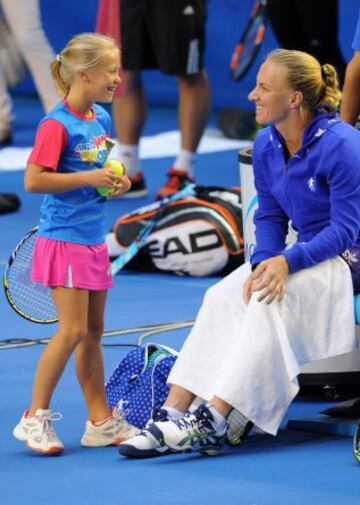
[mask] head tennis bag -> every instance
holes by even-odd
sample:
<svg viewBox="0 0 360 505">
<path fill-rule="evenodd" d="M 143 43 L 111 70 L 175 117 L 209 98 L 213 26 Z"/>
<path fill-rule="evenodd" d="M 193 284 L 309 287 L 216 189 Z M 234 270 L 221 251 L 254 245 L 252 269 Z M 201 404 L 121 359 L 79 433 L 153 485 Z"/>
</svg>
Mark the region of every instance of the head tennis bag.
<svg viewBox="0 0 360 505">
<path fill-rule="evenodd" d="M 162 213 L 153 232 L 147 238 L 145 246 L 141 248 L 138 254 L 126 265 L 127 269 L 149 272 L 172 272 L 179 275 L 206 276 L 217 274 L 224 275 L 232 271 L 244 262 L 244 244 L 242 228 L 242 215 L 239 189 L 226 189 L 219 187 L 209 187 L 195 186 L 195 194 L 169 203 Z M 113 228 L 113 234 L 109 234 L 107 238 L 110 256 L 114 257 L 135 240 L 147 220 L 154 218 L 159 208 L 159 201 L 122 216 L 118 219 Z"/>
<path fill-rule="evenodd" d="M 169 388 L 166 382 L 177 355 L 175 350 L 169 347 L 157 344 L 144 344 L 129 352 L 118 365 L 105 385 L 108 403 L 112 407 L 116 406 L 119 413 L 131 424 L 139 428 L 144 428 L 148 420 L 152 417 L 154 412 L 162 406 L 168 395 Z"/>
</svg>

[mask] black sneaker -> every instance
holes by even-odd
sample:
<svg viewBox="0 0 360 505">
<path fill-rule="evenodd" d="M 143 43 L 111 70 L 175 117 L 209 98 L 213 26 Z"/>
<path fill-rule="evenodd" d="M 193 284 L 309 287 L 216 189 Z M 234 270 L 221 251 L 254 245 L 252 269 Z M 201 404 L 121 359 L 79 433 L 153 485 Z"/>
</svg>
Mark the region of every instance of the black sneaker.
<svg viewBox="0 0 360 505">
<path fill-rule="evenodd" d="M 120 198 L 139 198 L 147 196 L 148 192 L 146 186 L 145 180 L 143 172 L 139 172 L 133 177 L 129 177 L 129 178 L 131 182 L 131 187 L 129 191 L 123 194 L 122 194 Z"/>
<path fill-rule="evenodd" d="M 170 420 L 167 410 L 163 409 L 159 409 L 148 423 L 145 429 L 143 430 L 137 435 L 125 441 L 118 446 L 118 450 L 120 455 L 132 458 L 145 458 L 162 456 L 173 453 L 174 451 L 167 447 L 163 441 L 160 430 L 154 425 L 154 421 L 159 423 Z"/>
<path fill-rule="evenodd" d="M 0 148 L 3 147 L 5 147 L 13 143 L 13 136 L 11 130 L 9 130 L 4 133 L 4 134 L 0 136 Z"/>
</svg>

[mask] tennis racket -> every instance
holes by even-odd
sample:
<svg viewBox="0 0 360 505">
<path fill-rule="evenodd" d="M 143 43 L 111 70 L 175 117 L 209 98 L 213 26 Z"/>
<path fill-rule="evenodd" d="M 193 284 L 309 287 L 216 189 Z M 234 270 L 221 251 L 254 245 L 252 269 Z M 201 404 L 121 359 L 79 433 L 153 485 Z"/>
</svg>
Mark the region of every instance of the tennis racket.
<svg viewBox="0 0 360 505">
<path fill-rule="evenodd" d="M 233 52 L 230 64 L 231 75 L 234 80 L 239 80 L 245 76 L 254 61 L 265 36 L 267 20 L 267 0 L 255 0 L 255 2 L 249 19 L 242 35 Z"/>
<path fill-rule="evenodd" d="M 31 272 L 32 260 L 38 228 L 34 226 L 22 239 L 16 247 L 11 256 L 6 267 L 3 280 L 6 297 L 12 308 L 20 315 L 26 319 L 38 323 L 55 323 L 58 319 L 56 310 L 51 295 L 50 289 L 38 283 L 33 283 L 30 276 Z"/>
<path fill-rule="evenodd" d="M 43 324 L 54 323 L 58 321 L 57 312 L 53 302 L 50 289 L 40 284 L 31 281 L 31 273 L 32 261 L 38 227 L 34 227 L 21 240 L 11 255 L 5 270 L 3 281 L 6 297 L 12 308 L 21 316 L 30 321 Z M 111 264 L 111 272 L 113 276 L 118 272 L 137 254 L 139 250 L 145 243 L 146 239 L 156 226 L 164 211 L 168 203 L 172 201 L 177 200 L 194 193 L 194 184 L 188 184 L 184 189 L 171 196 L 162 199 L 155 217 L 147 222 L 137 237 Z"/>
<path fill-rule="evenodd" d="M 111 264 L 111 274 L 114 275 L 120 271 L 139 251 L 145 244 L 147 238 L 152 232 L 163 215 L 167 205 L 173 201 L 181 199 L 187 196 L 195 194 L 194 190 L 195 186 L 194 184 L 187 184 L 182 190 L 168 197 L 163 198 L 157 209 L 158 210 L 153 219 L 148 220 L 136 238 Z"/>
</svg>

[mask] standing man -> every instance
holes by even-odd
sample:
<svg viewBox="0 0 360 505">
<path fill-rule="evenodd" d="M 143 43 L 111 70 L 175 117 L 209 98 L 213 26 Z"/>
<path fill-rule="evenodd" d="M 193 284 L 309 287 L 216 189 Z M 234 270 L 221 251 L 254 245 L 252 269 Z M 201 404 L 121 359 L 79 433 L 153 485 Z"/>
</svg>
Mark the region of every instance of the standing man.
<svg viewBox="0 0 360 505">
<path fill-rule="evenodd" d="M 143 88 L 141 71 L 148 69 L 158 69 L 166 75 L 172 75 L 176 77 L 179 92 L 178 117 L 181 140 L 179 153 L 168 173 L 167 181 L 157 194 L 157 198 L 162 198 L 178 191 L 188 182 L 193 180 L 196 151 L 206 124 L 211 104 L 211 92 L 204 65 L 205 28 L 207 11 L 207 0 L 119 0 L 120 8 L 120 35 L 123 75 L 122 91 L 113 103 L 113 114 L 116 132 L 120 143 L 120 161 L 125 164 L 133 186 L 126 196 L 131 197 L 144 196 L 147 192 L 145 181 L 140 165 L 139 152 L 139 141 L 147 115 L 147 106 Z"/>
</svg>

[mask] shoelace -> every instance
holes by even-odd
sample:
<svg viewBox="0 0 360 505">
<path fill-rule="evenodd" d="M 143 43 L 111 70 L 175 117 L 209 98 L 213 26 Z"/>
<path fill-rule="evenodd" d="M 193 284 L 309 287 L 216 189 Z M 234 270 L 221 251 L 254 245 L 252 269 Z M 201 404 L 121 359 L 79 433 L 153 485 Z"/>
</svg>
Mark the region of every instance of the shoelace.
<svg viewBox="0 0 360 505">
<path fill-rule="evenodd" d="M 124 404 L 128 403 L 123 401 L 123 400 L 120 400 L 120 401 L 117 405 L 116 409 L 113 412 L 113 417 L 115 411 L 115 417 L 126 419 L 124 418 L 130 413 L 130 409 L 126 409 Z"/>
<path fill-rule="evenodd" d="M 42 428 L 44 432 L 47 436 L 49 441 L 56 441 L 59 439 L 58 438 L 52 425 L 53 420 L 54 421 L 56 422 L 62 419 L 62 414 L 58 412 L 54 412 L 49 415 L 43 415 L 35 416 L 42 424 Z"/>
<path fill-rule="evenodd" d="M 178 426 L 180 430 L 186 429 L 190 427 L 192 428 L 197 425 L 201 428 L 207 428 L 205 429 L 215 430 L 211 422 L 213 421 L 213 417 L 211 413 L 208 408 L 204 405 L 200 405 L 193 413 L 188 413 L 182 418 L 174 421 L 177 426 Z"/>
<path fill-rule="evenodd" d="M 125 418 L 125 417 L 129 412 L 129 410 L 123 409 L 120 412 L 116 409 L 114 409 L 112 413 L 112 418 L 117 421 L 118 421 L 122 429 L 126 429 L 128 430 L 132 428 L 133 428 L 133 426 L 129 424 Z"/>
</svg>

